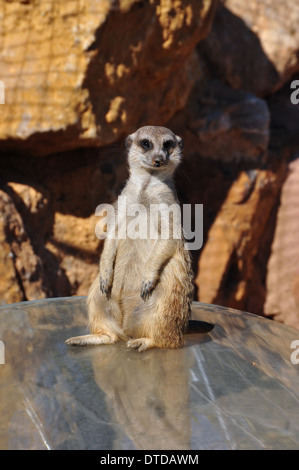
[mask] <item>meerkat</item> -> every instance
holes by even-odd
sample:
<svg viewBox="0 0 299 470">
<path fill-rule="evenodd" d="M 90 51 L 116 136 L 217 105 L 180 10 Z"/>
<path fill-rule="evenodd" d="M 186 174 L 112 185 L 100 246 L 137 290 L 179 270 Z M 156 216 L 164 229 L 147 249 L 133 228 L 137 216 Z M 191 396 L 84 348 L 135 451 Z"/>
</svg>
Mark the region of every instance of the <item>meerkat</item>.
<svg viewBox="0 0 299 470">
<path fill-rule="evenodd" d="M 105 239 L 99 265 L 99 273 L 89 291 L 87 300 L 90 334 L 71 338 L 65 341 L 70 345 L 86 345 L 109 344 L 125 340 L 128 347 L 142 352 L 151 348 L 174 349 L 183 346 L 183 337 L 188 323 L 193 293 L 193 279 L 190 255 L 184 244 L 183 230 L 180 223 L 180 237 L 175 238 L 171 232 L 173 220 L 169 211 L 166 216 L 162 211 L 160 217 L 156 223 L 158 236 L 154 238 L 137 239 L 112 237 Z M 173 177 L 175 171 L 181 161 L 183 144 L 182 139 L 165 127 L 145 126 L 128 136 L 125 142 L 128 154 L 129 178 L 121 194 L 125 199 L 127 208 L 133 204 L 142 204 L 149 216 L 151 205 L 163 204 L 167 207 L 178 203 Z M 164 239 L 160 236 L 163 217 L 167 217 L 170 224 L 169 237 Z M 128 223 L 130 216 L 123 222 Z"/>
</svg>

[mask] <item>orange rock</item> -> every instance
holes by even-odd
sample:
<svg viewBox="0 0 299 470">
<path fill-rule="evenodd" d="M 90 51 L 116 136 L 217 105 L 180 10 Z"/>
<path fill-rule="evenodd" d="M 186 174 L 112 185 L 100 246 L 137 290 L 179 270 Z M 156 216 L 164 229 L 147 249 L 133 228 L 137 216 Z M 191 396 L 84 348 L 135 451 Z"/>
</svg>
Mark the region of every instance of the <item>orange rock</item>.
<svg viewBox="0 0 299 470">
<path fill-rule="evenodd" d="M 241 0 L 227 0 L 226 5 L 234 15 L 239 16 L 258 38 L 265 53 L 269 60 L 278 72 L 280 77 L 277 87 L 280 86 L 288 80 L 292 74 L 299 70 L 298 50 L 299 36 L 299 30 L 296 26 L 299 21 L 299 4 L 290 0 L 282 2 L 278 0 L 266 0 L 262 1 L 258 0 L 252 0 L 248 3 Z"/>
<path fill-rule="evenodd" d="M 46 297 L 41 276 L 42 266 L 40 259 L 34 252 L 31 242 L 26 233 L 22 220 L 11 199 L 7 194 L 0 190 L 0 212 L 1 216 L 0 225 L 0 235 L 1 243 L 0 264 L 2 267 L 2 273 L 0 283 L 0 296 L 3 303 L 18 302 L 24 300 L 29 300 Z"/>
<path fill-rule="evenodd" d="M 83 218 L 67 214 L 62 214 L 57 212 L 55 215 L 52 236 L 46 243 L 46 249 L 56 257 L 59 261 L 59 266 L 64 272 L 70 284 L 70 293 L 78 295 L 86 295 L 92 283 L 98 272 L 98 258 L 97 254 L 99 253 L 100 241 L 96 238 L 95 229 L 98 218 L 94 214 L 87 218 Z"/>
<path fill-rule="evenodd" d="M 117 2 L 84 0 L 77 2 L 9 2 L 1 0 L 0 80 L 5 84 L 5 105 L 1 106 L 0 139 L 2 148 L 15 149 L 37 155 L 44 155 L 84 145 L 105 145 L 115 141 L 125 134 L 143 124 L 154 122 L 164 123 L 185 104 L 194 81 L 192 52 L 197 42 L 208 33 L 217 0 L 191 0 L 187 4 L 182 0 L 165 0 L 146 2 L 135 0 Z"/>
<path fill-rule="evenodd" d="M 267 293 L 265 305 L 265 314 L 273 316 L 275 319 L 299 328 L 299 224 L 299 160 L 298 158 L 289 164 L 289 173 L 283 186 L 282 191 L 280 205 L 278 212 L 274 238 L 272 246 L 271 254 L 268 265 L 267 286 Z"/>
<path fill-rule="evenodd" d="M 228 0 L 219 3 L 211 32 L 207 38 L 199 44 L 198 50 L 201 58 L 205 61 L 213 77 L 220 79 L 234 88 L 250 91 L 258 96 L 267 96 L 283 86 L 294 73 L 299 72 L 298 48 L 299 38 L 299 31 L 296 26 L 299 21 L 299 4 L 290 0 L 282 2 L 278 0 L 252 0 L 248 3 L 241 0 Z"/>
<path fill-rule="evenodd" d="M 191 92 L 186 107 L 176 115 L 168 125 L 178 127 L 177 132 L 183 131 L 183 136 L 188 130 L 192 132 L 193 140 L 187 137 L 186 148 L 193 149 L 202 156 L 227 162 L 236 161 L 254 161 L 261 162 L 267 155 L 270 133 L 269 129 L 270 115 L 266 101 L 248 92 L 234 89 L 219 81 L 202 77 L 196 83 Z M 183 123 L 178 123 L 180 118 Z"/>
<path fill-rule="evenodd" d="M 249 311 L 253 313 L 263 314 L 262 309 L 258 310 L 263 294 L 263 286 L 256 284 L 260 281 L 254 277 L 257 268 L 255 259 L 269 218 L 274 205 L 281 182 L 281 175 L 277 175 L 270 170 L 256 170 L 249 172 L 241 172 L 237 180 L 233 183 L 221 208 L 209 231 L 205 245 L 200 255 L 198 267 L 198 274 L 195 281 L 198 288 L 198 300 L 208 303 L 216 303 Z"/>
</svg>

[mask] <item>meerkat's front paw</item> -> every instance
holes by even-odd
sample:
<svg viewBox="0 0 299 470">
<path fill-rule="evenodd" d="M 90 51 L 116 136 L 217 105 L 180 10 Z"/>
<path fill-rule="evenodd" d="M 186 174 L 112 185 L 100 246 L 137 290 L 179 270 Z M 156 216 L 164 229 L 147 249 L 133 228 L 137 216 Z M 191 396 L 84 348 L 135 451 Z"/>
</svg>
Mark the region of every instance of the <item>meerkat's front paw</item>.
<svg viewBox="0 0 299 470">
<path fill-rule="evenodd" d="M 143 300 L 146 301 L 151 295 L 153 291 L 155 286 L 155 282 L 153 281 L 143 281 L 142 283 L 140 295 Z"/>
<path fill-rule="evenodd" d="M 138 352 L 142 352 L 155 347 L 154 341 L 150 338 L 140 338 L 136 339 L 132 339 L 127 342 L 127 346 L 131 349 L 134 349 L 138 351 Z"/>
<path fill-rule="evenodd" d="M 87 335 L 83 335 L 85 336 L 80 336 L 68 338 L 65 342 L 67 345 L 78 346 L 86 346 L 88 343 L 86 339 L 87 337 Z"/>
<path fill-rule="evenodd" d="M 117 336 L 113 334 L 114 333 L 109 334 L 102 332 L 101 332 L 97 334 L 89 334 L 81 336 L 73 337 L 70 338 L 65 341 L 66 345 L 77 346 L 97 345 L 102 344 L 111 344 L 117 341 L 118 340 Z"/>
<path fill-rule="evenodd" d="M 101 276 L 100 281 L 100 290 L 102 294 L 106 294 L 107 298 L 111 298 L 110 297 L 112 286 L 112 284 L 110 280 L 106 279 L 103 279 Z"/>
</svg>

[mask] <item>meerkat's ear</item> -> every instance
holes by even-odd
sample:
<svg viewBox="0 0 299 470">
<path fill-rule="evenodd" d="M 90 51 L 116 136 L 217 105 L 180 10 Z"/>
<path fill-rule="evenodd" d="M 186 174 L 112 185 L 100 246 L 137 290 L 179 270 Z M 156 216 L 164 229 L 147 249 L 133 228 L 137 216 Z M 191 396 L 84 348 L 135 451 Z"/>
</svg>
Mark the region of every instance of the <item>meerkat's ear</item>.
<svg viewBox="0 0 299 470">
<path fill-rule="evenodd" d="M 181 150 L 184 148 L 184 143 L 182 138 L 176 135 L 177 136 L 175 136 L 179 146 Z"/>
<path fill-rule="evenodd" d="M 131 146 L 133 141 L 132 134 L 128 136 L 127 137 L 125 140 L 125 146 L 127 150 L 129 150 Z"/>
</svg>

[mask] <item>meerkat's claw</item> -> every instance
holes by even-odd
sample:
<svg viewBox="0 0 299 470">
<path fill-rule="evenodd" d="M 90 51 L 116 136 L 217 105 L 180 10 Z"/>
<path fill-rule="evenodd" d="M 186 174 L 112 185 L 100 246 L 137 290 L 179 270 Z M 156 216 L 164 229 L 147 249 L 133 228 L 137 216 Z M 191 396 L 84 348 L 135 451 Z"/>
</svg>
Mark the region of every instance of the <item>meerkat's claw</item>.
<svg viewBox="0 0 299 470">
<path fill-rule="evenodd" d="M 88 344 L 85 337 L 83 336 L 76 336 L 78 337 L 74 337 L 68 338 L 65 342 L 65 344 L 75 346 L 86 346 Z"/>
<path fill-rule="evenodd" d="M 154 288 L 154 282 L 152 281 L 143 281 L 142 284 L 140 295 L 143 300 L 146 301 L 150 296 L 151 295 Z"/>
<path fill-rule="evenodd" d="M 139 338 L 137 339 L 132 339 L 127 342 L 127 346 L 131 349 L 134 349 L 139 352 L 142 352 L 154 347 L 155 347 L 155 345 L 152 339 L 148 338 Z"/>
<path fill-rule="evenodd" d="M 111 344 L 117 341 L 117 336 L 112 334 L 100 333 L 96 334 L 90 334 L 74 337 L 68 338 L 65 342 L 67 345 L 78 346 L 97 345 L 102 344 Z"/>
<path fill-rule="evenodd" d="M 111 287 L 112 286 L 108 285 L 108 280 L 106 279 L 100 278 L 100 289 L 102 294 L 106 294 L 107 298 L 110 298 L 111 291 Z"/>
</svg>

